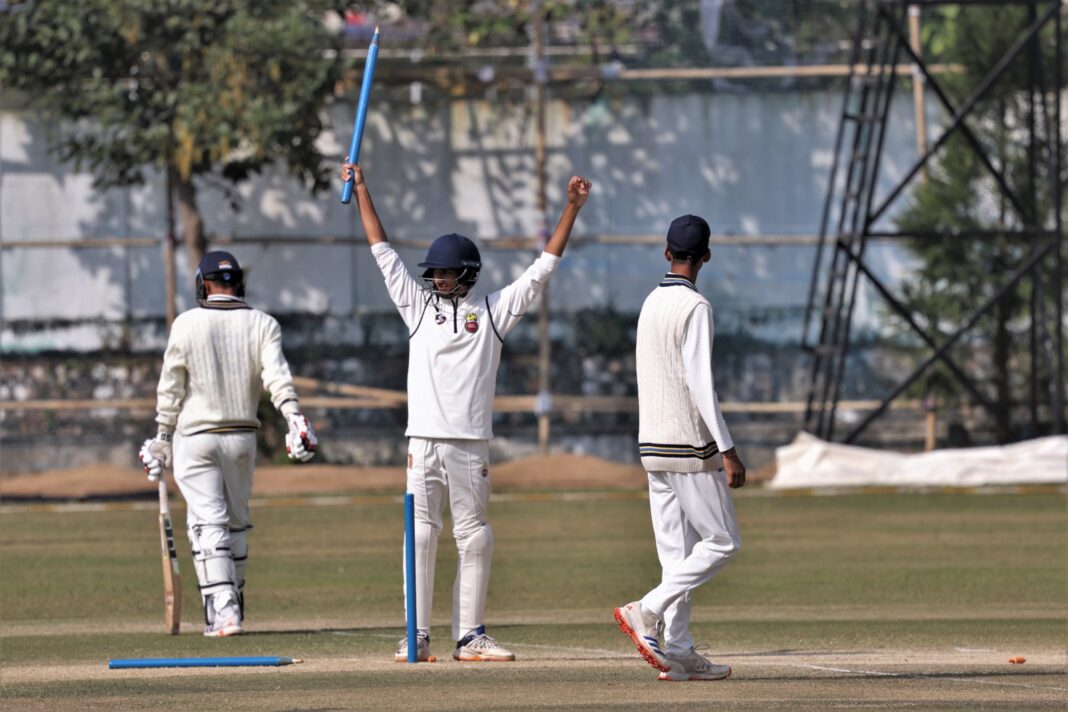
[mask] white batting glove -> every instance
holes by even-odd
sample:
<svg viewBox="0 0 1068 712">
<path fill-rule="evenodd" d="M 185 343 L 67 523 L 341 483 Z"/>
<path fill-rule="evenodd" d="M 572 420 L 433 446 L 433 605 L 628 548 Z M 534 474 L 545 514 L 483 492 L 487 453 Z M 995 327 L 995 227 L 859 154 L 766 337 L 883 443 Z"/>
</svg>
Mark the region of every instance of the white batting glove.
<svg viewBox="0 0 1068 712">
<path fill-rule="evenodd" d="M 161 477 L 164 469 L 170 468 L 172 461 L 172 446 L 170 433 L 157 433 L 155 438 L 145 440 L 138 454 L 150 481 L 155 482 Z"/>
<path fill-rule="evenodd" d="M 286 450 L 290 459 L 302 462 L 306 462 L 313 458 L 318 444 L 317 438 L 308 419 L 302 413 L 291 413 L 286 416 L 288 431 L 286 435 Z"/>
</svg>

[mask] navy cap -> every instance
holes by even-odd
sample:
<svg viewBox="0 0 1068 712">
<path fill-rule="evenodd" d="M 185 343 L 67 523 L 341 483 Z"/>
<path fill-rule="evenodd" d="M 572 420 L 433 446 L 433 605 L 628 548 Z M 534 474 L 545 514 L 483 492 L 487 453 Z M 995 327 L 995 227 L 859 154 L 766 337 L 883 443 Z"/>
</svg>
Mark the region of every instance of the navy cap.
<svg viewBox="0 0 1068 712">
<path fill-rule="evenodd" d="M 225 251 L 214 251 L 204 254 L 198 266 L 198 271 L 202 278 L 217 281 L 241 281 L 242 271 L 237 259 L 230 253 Z"/>
<path fill-rule="evenodd" d="M 671 222 L 667 234 L 667 245 L 672 254 L 678 256 L 690 255 L 696 257 L 702 257 L 709 249 L 710 228 L 707 222 L 700 217 L 692 215 L 685 215 L 677 218 Z"/>
</svg>

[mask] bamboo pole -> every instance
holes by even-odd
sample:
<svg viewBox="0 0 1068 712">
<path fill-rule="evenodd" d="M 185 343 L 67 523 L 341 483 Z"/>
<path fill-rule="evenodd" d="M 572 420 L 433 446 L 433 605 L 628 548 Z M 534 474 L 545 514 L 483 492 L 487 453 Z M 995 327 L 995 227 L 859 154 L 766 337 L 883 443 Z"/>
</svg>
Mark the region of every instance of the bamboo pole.
<svg viewBox="0 0 1068 712">
<path fill-rule="evenodd" d="M 937 417 L 935 409 L 929 407 L 925 414 L 925 452 L 933 451 L 937 445 Z"/>
<path fill-rule="evenodd" d="M 925 90 L 926 83 L 923 74 L 916 65 L 911 65 L 915 120 L 918 155 L 925 155 L 928 148 L 927 133 Z M 922 55 L 922 45 L 920 21 L 920 6 L 911 4 L 908 11 L 910 46 L 918 57 Z M 927 169 L 926 164 L 923 169 L 922 179 L 925 180 L 927 176 Z"/>
<path fill-rule="evenodd" d="M 546 154 L 546 114 L 544 77 L 547 73 L 544 51 L 544 33 L 545 29 L 542 2 L 535 0 L 532 14 L 533 30 L 533 86 L 535 98 L 535 150 L 536 198 L 540 232 L 543 240 L 548 237 Z M 539 354 L 538 358 L 539 380 L 539 394 L 535 406 L 537 411 L 539 452 L 545 456 L 549 451 L 551 420 L 551 390 L 550 376 L 551 362 L 550 317 L 550 294 L 549 283 L 543 287 L 539 307 L 538 324 Z"/>
<path fill-rule="evenodd" d="M 346 410 L 355 409 L 379 410 L 404 407 L 408 399 L 405 392 L 334 383 L 333 390 L 345 397 L 299 394 L 302 407 Z M 69 412 L 91 410 L 154 411 L 156 402 L 154 398 L 100 400 L 96 399 L 56 399 L 0 400 L 0 412 L 32 411 Z M 583 396 L 558 394 L 552 398 L 552 411 L 560 413 L 638 412 L 637 398 L 632 396 Z M 803 401 L 759 402 L 726 402 L 719 404 L 724 413 L 757 414 L 790 414 L 803 413 L 807 404 Z M 498 412 L 517 413 L 536 413 L 539 406 L 537 395 L 507 395 L 495 397 L 494 410 Z M 880 400 L 839 401 L 839 410 L 870 411 L 880 406 Z M 902 399 L 890 403 L 890 410 L 915 411 L 924 409 L 923 401 Z M 307 382 L 316 380 L 295 378 Z"/>
<path fill-rule="evenodd" d="M 157 236 L 142 238 L 119 238 L 107 237 L 69 240 L 28 240 L 0 241 L 0 249 L 8 250 L 19 249 L 48 249 L 53 248 L 82 249 L 122 247 L 158 247 L 161 243 L 161 239 Z"/>
<path fill-rule="evenodd" d="M 161 244 L 160 237 L 132 238 L 101 237 L 97 238 L 66 240 L 61 239 L 0 241 L 0 250 L 31 249 L 86 249 L 120 247 L 155 247 Z M 243 244 L 262 245 L 316 245 L 361 246 L 366 244 L 366 239 L 328 235 L 213 235 L 208 236 L 210 243 L 215 246 Z M 710 238 L 710 245 L 737 245 L 749 247 L 816 246 L 820 239 L 818 235 L 798 234 L 761 234 L 757 235 L 713 234 Z M 586 244 L 620 245 L 662 245 L 664 238 L 662 234 L 591 234 L 587 235 L 573 235 L 569 242 L 571 246 Z M 533 250 L 544 246 L 545 236 L 501 235 L 484 239 L 481 244 L 481 249 L 496 250 Z M 395 237 L 391 235 L 390 243 L 397 247 L 427 249 L 433 241 L 428 239 Z M 871 239 L 886 239 L 875 234 Z"/>
<path fill-rule="evenodd" d="M 176 315 L 175 252 L 175 234 L 174 223 L 172 170 L 169 166 L 166 170 L 165 189 L 165 207 L 166 233 L 163 243 L 163 258 L 165 277 L 166 299 L 166 324 L 168 336 Z"/>
<path fill-rule="evenodd" d="M 214 246 L 244 244 L 270 246 L 275 245 L 312 245 L 363 246 L 367 241 L 363 238 L 350 238 L 331 235 L 209 235 L 209 242 Z M 102 237 L 76 240 L 57 240 L 0 241 L 0 250 L 31 249 L 85 249 L 119 247 L 154 247 L 161 244 L 160 238 L 122 238 Z M 709 239 L 709 245 L 755 247 L 816 247 L 821 237 L 810 234 L 712 234 Z M 586 245 L 640 245 L 663 246 L 663 234 L 589 234 L 571 236 L 569 248 Z M 483 238 L 479 249 L 488 250 L 531 250 L 543 247 L 546 239 L 542 236 L 510 235 Z M 874 232 L 867 237 L 869 241 L 889 242 L 905 239 L 929 239 L 935 236 L 931 233 L 884 233 Z M 390 235 L 390 243 L 396 247 L 427 249 L 433 241 L 428 239 L 395 237 Z M 986 233 L 957 233 L 958 237 L 984 237 L 992 239 L 1000 238 L 1003 233 L 991 231 Z M 1058 234 L 1052 230 L 1035 230 L 1028 234 L 1032 237 L 1053 237 Z"/>
<path fill-rule="evenodd" d="M 545 80 L 550 83 L 569 83 L 586 80 L 614 82 L 730 79 L 743 80 L 798 78 L 828 78 L 847 77 L 855 73 L 868 72 L 867 65 L 831 64 L 811 65 L 732 67 L 678 67 L 622 69 L 607 72 L 598 67 L 583 66 L 555 67 L 547 70 Z M 414 80 L 446 87 L 466 82 L 483 86 L 477 75 L 478 68 L 455 66 L 429 66 L 425 63 L 407 64 L 382 67 L 375 77 L 385 83 L 406 84 Z M 497 82 L 517 81 L 532 82 L 532 69 L 528 67 L 502 65 L 493 67 Z M 927 68 L 933 74 L 959 74 L 963 72 L 963 65 L 955 63 L 932 63 Z M 913 67 L 909 64 L 899 64 L 892 69 L 896 74 L 904 76 L 912 73 Z M 359 82 L 355 74 L 350 84 Z"/>
</svg>

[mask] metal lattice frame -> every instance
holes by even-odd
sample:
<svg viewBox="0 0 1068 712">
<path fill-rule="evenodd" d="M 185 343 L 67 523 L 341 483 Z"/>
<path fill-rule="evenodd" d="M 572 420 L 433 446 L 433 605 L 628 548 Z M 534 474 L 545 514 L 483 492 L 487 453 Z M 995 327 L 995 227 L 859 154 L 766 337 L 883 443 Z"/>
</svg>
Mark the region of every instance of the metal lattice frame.
<svg viewBox="0 0 1068 712">
<path fill-rule="evenodd" d="M 836 413 L 850 345 L 850 331 L 858 287 L 863 280 L 870 283 L 892 309 L 924 343 L 931 352 L 841 439 L 852 443 L 903 392 L 934 364 L 940 361 L 977 403 L 993 414 L 994 405 L 947 351 L 1022 280 L 1032 279 L 1030 343 L 1031 368 L 1029 393 L 1032 425 L 1038 428 L 1038 354 L 1042 337 L 1053 345 L 1046 357 L 1054 431 L 1065 431 L 1065 377 L 1063 345 L 1063 262 L 1061 105 L 1063 96 L 1061 69 L 1062 16 L 1067 5 L 1061 0 L 863 0 L 854 45 L 852 65 L 862 67 L 850 77 L 845 93 L 804 324 L 802 347 L 813 356 L 805 419 L 806 430 L 829 441 L 835 439 Z M 940 343 L 918 323 L 922 321 L 865 264 L 865 246 L 870 237 L 970 240 L 1027 237 L 1033 247 L 995 293 L 975 308 L 960 328 Z M 916 234 L 873 230 L 875 223 L 915 179 L 937 151 L 955 134 L 965 139 L 995 183 L 1000 195 L 1022 220 L 1023 228 L 994 231 Z M 909 6 L 974 5 L 1028 6 L 1029 22 L 1006 53 L 984 77 L 960 106 L 956 106 L 911 44 L 905 26 Z M 1035 203 L 1028 207 L 964 120 L 1019 56 L 1030 49 L 1030 107 L 1027 131 L 1031 185 L 1035 185 L 1035 150 L 1043 144 L 1050 159 L 1053 216 L 1039 213 Z M 876 200 L 880 161 L 896 79 L 892 69 L 903 52 L 952 119 L 940 136 L 882 198 Z M 1041 67 L 1038 33 L 1053 26 L 1055 47 L 1052 86 L 1047 86 Z M 1054 295 L 1053 334 L 1048 333 L 1042 291 Z M 1042 282 L 1041 267 L 1051 255 L 1055 265 L 1052 284 Z M 1036 127 L 1035 95 L 1042 97 L 1044 135 Z M 846 162 L 845 179 L 839 184 L 838 170 Z M 838 204 L 836 225 L 831 226 L 832 207 Z M 818 316 L 818 336 L 809 340 Z M 1046 96 L 1053 95 L 1052 118 Z"/>
</svg>

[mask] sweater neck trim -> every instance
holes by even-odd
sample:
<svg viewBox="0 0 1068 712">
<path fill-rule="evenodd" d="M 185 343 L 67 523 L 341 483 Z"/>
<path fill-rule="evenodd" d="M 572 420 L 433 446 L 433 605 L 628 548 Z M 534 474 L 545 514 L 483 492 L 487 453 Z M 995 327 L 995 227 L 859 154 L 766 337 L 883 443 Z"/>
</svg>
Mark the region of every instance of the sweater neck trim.
<svg viewBox="0 0 1068 712">
<path fill-rule="evenodd" d="M 199 306 L 206 309 L 228 310 L 243 309 L 251 309 L 248 304 L 239 298 L 229 295 L 212 295 L 204 300 L 199 300 Z"/>
<path fill-rule="evenodd" d="M 684 276 L 669 272 L 665 276 L 659 284 L 660 287 L 684 286 L 694 291 L 697 291 L 695 285 L 688 279 Z"/>
</svg>

